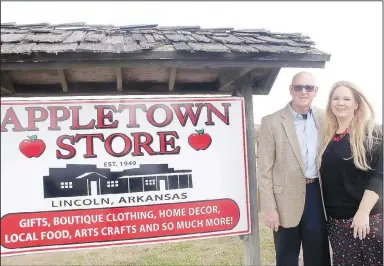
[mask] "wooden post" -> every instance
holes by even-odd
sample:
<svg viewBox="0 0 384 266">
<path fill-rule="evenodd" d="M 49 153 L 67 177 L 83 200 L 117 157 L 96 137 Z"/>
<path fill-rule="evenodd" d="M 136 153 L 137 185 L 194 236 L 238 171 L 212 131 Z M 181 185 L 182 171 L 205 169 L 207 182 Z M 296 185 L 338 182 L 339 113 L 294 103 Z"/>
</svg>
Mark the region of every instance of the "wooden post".
<svg viewBox="0 0 384 266">
<path fill-rule="evenodd" d="M 122 69 L 120 68 L 116 68 L 116 79 L 117 91 L 121 92 L 123 89 L 122 71 Z"/>
<path fill-rule="evenodd" d="M 169 71 L 169 82 L 168 80 L 169 91 L 173 91 L 174 89 L 176 79 L 177 69 L 178 68 L 171 68 Z"/>
<path fill-rule="evenodd" d="M 1 71 L 1 92 L 10 93 L 14 93 L 14 86 L 13 82 L 12 77 L 5 72 L 6 71 Z"/>
<path fill-rule="evenodd" d="M 251 74 L 248 73 L 235 82 L 237 90 L 236 92 L 237 96 L 242 96 L 244 99 L 245 108 L 246 126 L 247 148 L 248 174 L 249 182 L 250 213 L 251 227 L 251 234 L 247 235 L 243 238 L 244 244 L 244 265 L 260 265 L 260 253 L 259 230 L 258 207 L 257 197 L 258 195 L 257 190 L 256 169 L 255 146 L 254 126 L 253 109 Z"/>
<path fill-rule="evenodd" d="M 58 69 L 58 72 L 60 80 L 62 87 L 63 92 L 68 92 L 68 84 L 64 70 L 65 69 Z"/>
</svg>

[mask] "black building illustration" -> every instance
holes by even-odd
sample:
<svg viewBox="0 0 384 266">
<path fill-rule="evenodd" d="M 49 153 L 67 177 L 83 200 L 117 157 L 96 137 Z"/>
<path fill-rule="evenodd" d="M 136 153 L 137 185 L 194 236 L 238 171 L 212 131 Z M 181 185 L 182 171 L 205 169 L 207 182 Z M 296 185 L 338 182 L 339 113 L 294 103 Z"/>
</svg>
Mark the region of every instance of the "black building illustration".
<svg viewBox="0 0 384 266">
<path fill-rule="evenodd" d="M 192 177 L 192 170 L 174 170 L 174 168 L 169 168 L 167 164 L 143 164 L 138 168 L 127 169 L 120 172 L 111 172 L 110 169 L 102 168 L 97 168 L 96 165 L 88 165 L 70 164 L 63 168 L 49 168 L 49 176 L 43 176 L 44 198 L 91 196 L 109 194 L 130 193 L 152 191 L 159 191 L 189 188 L 193 188 Z"/>
</svg>

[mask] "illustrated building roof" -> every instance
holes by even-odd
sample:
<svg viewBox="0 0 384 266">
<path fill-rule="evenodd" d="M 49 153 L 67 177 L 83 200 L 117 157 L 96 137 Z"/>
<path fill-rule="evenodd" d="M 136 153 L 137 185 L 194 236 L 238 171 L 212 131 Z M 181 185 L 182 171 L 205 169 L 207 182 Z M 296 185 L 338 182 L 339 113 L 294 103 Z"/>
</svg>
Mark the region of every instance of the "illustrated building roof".
<svg viewBox="0 0 384 266">
<path fill-rule="evenodd" d="M 97 165 L 79 164 L 69 164 L 64 168 L 50 168 L 50 175 L 60 175 L 73 176 L 77 179 L 85 178 L 90 175 L 97 175 L 104 178 L 109 178 L 106 176 L 114 176 L 118 177 L 122 176 L 126 177 L 131 176 L 142 176 L 164 174 L 175 174 L 190 173 L 191 171 L 190 169 L 176 170 L 174 168 L 170 168 L 167 164 L 142 164 L 134 168 L 127 169 L 120 171 L 112 171 L 108 168 L 98 168 Z"/>
<path fill-rule="evenodd" d="M 132 176 L 136 176 L 140 175 L 140 176 L 164 174 L 169 174 L 173 173 L 177 174 L 188 173 L 192 171 L 190 170 L 174 170 L 174 168 L 170 168 L 169 169 L 168 164 L 141 164 L 139 168 L 134 168 L 125 170 L 122 172 L 125 178 L 126 177 Z"/>
<path fill-rule="evenodd" d="M 80 179 L 84 177 L 86 177 L 90 175 L 96 175 L 104 178 L 108 178 L 107 177 L 96 172 L 87 172 L 77 177 L 76 178 L 76 179 Z"/>
<path fill-rule="evenodd" d="M 139 53 L 144 51 L 165 52 L 185 52 L 192 53 L 196 52 L 219 53 L 266 53 L 311 54 L 322 55 L 327 59 L 329 55 L 315 48 L 314 43 L 309 37 L 299 33 L 288 33 L 274 32 L 264 29 L 202 28 L 198 26 L 160 27 L 156 25 L 131 25 L 125 26 L 103 25 L 88 25 L 84 23 L 52 24 L 45 23 L 29 24 L 1 23 L 1 55 L 15 55 L 37 53 L 57 54 L 62 53 L 101 53 L 122 54 Z"/>
</svg>

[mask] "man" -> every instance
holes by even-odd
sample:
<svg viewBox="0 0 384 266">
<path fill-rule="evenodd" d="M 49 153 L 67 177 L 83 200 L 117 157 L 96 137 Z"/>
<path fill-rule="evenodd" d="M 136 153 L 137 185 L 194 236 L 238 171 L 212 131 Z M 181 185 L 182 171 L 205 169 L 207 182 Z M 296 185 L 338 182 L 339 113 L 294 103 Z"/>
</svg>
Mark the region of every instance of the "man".
<svg viewBox="0 0 384 266">
<path fill-rule="evenodd" d="M 274 231 L 274 237 L 277 266 L 297 266 L 301 243 L 303 248 L 304 265 L 315 266 L 325 266 L 330 265 L 330 259 L 329 244 L 326 229 L 326 223 L 321 196 L 320 185 L 316 159 L 319 146 L 318 142 L 321 131 L 321 110 L 310 106 L 317 93 L 317 88 L 314 76 L 307 72 L 300 72 L 293 77 L 290 89 L 292 100 L 285 108 L 262 118 L 260 132 L 260 137 L 258 161 L 259 173 L 259 186 L 261 202 L 261 209 L 264 213 L 265 224 Z"/>
</svg>

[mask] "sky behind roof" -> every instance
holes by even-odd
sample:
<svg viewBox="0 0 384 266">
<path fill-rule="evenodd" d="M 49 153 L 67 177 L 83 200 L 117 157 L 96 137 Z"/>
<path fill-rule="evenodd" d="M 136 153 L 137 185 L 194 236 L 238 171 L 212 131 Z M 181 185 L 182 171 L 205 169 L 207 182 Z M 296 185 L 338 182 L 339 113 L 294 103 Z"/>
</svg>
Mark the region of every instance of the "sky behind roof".
<svg viewBox="0 0 384 266">
<path fill-rule="evenodd" d="M 324 69 L 304 69 L 315 74 L 319 88 L 319 92 L 313 104 L 324 109 L 327 102 L 329 89 L 333 83 L 339 80 L 349 80 L 361 87 L 375 108 L 377 122 L 382 122 L 382 2 L 248 2 L 74 2 L 7 2 L 1 1 L 1 22 L 32 23 L 44 22 L 53 23 L 82 22 L 97 24 L 129 25 L 138 24 L 157 24 L 161 26 L 191 26 L 198 25 L 202 27 L 263 28 L 273 31 L 292 32 L 299 32 L 309 36 L 316 42 L 316 47 L 331 54 L 331 61 L 327 62 Z M 256 123 L 260 123 L 261 117 L 284 107 L 290 101 L 289 86 L 292 76 L 303 69 L 290 68 L 281 70 L 269 95 L 265 96 L 254 96 L 254 114 Z"/>
</svg>

